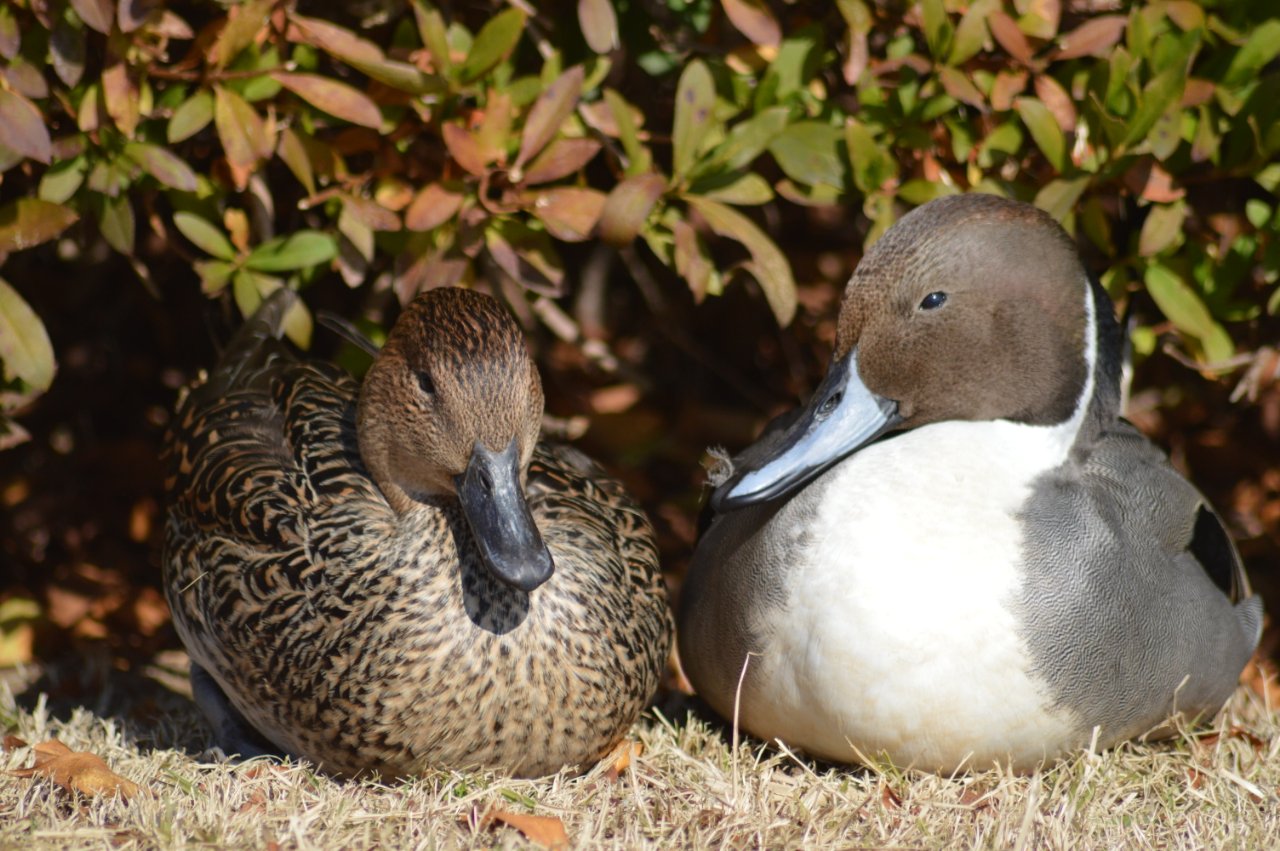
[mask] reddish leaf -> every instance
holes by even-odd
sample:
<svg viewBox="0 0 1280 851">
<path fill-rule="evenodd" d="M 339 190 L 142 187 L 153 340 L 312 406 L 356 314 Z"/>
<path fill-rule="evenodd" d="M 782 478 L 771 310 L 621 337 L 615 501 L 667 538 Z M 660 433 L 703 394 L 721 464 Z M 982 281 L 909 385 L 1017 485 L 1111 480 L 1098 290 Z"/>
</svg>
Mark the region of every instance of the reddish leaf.
<svg viewBox="0 0 1280 851">
<path fill-rule="evenodd" d="M 620 247 L 628 246 L 638 235 L 654 206 L 665 191 L 667 181 L 660 175 L 652 172 L 625 179 L 616 185 L 607 197 L 599 222 L 599 235 L 605 242 Z"/>
<path fill-rule="evenodd" d="M 114 13 L 112 0 L 70 0 L 72 7 L 83 22 L 91 28 L 103 34 L 110 34 L 113 25 Z"/>
<path fill-rule="evenodd" d="M 571 242 L 584 241 L 590 237 L 599 219 L 607 196 L 595 189 L 575 187 L 557 187 L 549 189 L 527 193 L 524 200 L 530 210 L 546 227 L 549 233 L 562 241 Z"/>
<path fill-rule="evenodd" d="M 465 196 L 460 191 L 456 191 L 441 183 L 432 183 L 423 188 L 414 199 L 405 212 L 405 226 L 411 231 L 427 231 L 432 230 L 453 218 L 461 206 Z"/>
<path fill-rule="evenodd" d="M 1028 79 L 1028 74 L 1024 71 L 1014 72 L 1002 71 L 997 74 L 992 86 L 990 99 L 992 108 L 997 111 L 1003 112 L 1012 108 L 1014 97 L 1024 90 Z"/>
<path fill-rule="evenodd" d="M 450 155 L 457 164 L 472 175 L 481 176 L 487 172 L 489 163 L 481 147 L 472 135 L 456 123 L 447 123 L 442 126 L 443 139 Z"/>
<path fill-rule="evenodd" d="M 762 46 L 775 47 L 781 42 L 781 29 L 778 22 L 763 0 L 721 0 L 726 15 L 733 26 L 754 43 Z"/>
<path fill-rule="evenodd" d="M 983 110 L 986 106 L 986 101 L 981 92 L 972 81 L 969 75 L 955 68 L 943 66 L 937 69 L 939 79 L 945 91 L 954 98 Z"/>
<path fill-rule="evenodd" d="M 485 243 L 491 257 L 512 279 L 530 290 L 553 296 L 562 295 L 564 274 L 563 264 L 546 233 L 534 230 L 521 222 L 510 220 L 494 220 L 484 233 Z"/>
<path fill-rule="evenodd" d="M 49 133 L 42 114 L 34 104 L 16 92 L 0 89 L 0 144 L 20 155 L 48 164 L 52 156 L 52 145 Z"/>
<path fill-rule="evenodd" d="M 248 168 L 254 167 L 258 161 L 270 155 L 274 147 L 263 119 L 241 96 L 233 91 L 217 86 L 214 90 L 215 95 L 214 118 L 219 137 L 222 142 L 225 156 L 232 165 Z"/>
<path fill-rule="evenodd" d="M 677 273 L 683 277 L 688 285 L 696 303 L 701 303 L 707 294 L 708 288 L 714 269 L 694 228 L 683 220 L 677 220 L 672 227 L 674 242 L 674 256 Z"/>
<path fill-rule="evenodd" d="M 1188 78 L 1180 104 L 1184 108 L 1200 106 L 1209 103 L 1213 98 L 1215 91 L 1215 84 L 1211 81 L 1198 78 Z"/>
<path fill-rule="evenodd" d="M 1123 180 L 1125 186 L 1136 195 L 1146 200 L 1162 204 L 1167 204 L 1185 197 L 1186 190 L 1179 186 L 1175 186 L 1173 177 L 1158 164 L 1144 157 L 1125 173 Z"/>
<path fill-rule="evenodd" d="M 492 807 L 480 821 L 481 828 L 491 827 L 494 823 L 500 823 L 516 829 L 531 842 L 545 849 L 565 849 L 569 843 L 568 835 L 562 820 L 557 817 L 536 815 L 512 812 L 499 807 Z"/>
<path fill-rule="evenodd" d="M 536 185 L 553 181 L 578 173 L 601 149 L 601 145 L 594 140 L 583 138 L 560 138 L 553 142 L 525 169 L 523 183 L 530 185 Z"/>
<path fill-rule="evenodd" d="M 520 166 L 539 153 L 560 130 L 566 119 L 573 111 L 580 97 L 584 80 L 584 68 L 579 64 L 566 71 L 548 86 L 531 109 L 523 130 L 520 149 L 515 164 Z"/>
<path fill-rule="evenodd" d="M 197 188 L 197 176 L 186 162 L 162 146 L 135 142 L 129 142 L 124 147 L 124 153 L 158 181 L 172 188 L 193 193 Z"/>
<path fill-rule="evenodd" d="M 580 28 L 589 47 L 596 53 L 605 54 L 618 47 L 617 19 L 612 0 L 578 0 L 577 10 Z"/>
<path fill-rule="evenodd" d="M 357 36 L 349 30 L 326 21 L 290 13 L 289 20 L 294 26 L 287 35 L 290 41 L 302 41 L 320 48 L 340 59 L 352 62 L 377 63 L 386 60 L 382 50 L 373 43 Z"/>
<path fill-rule="evenodd" d="M 317 108 L 351 123 L 376 130 L 381 127 L 382 117 L 377 104 L 365 94 L 348 85 L 319 75 L 279 72 L 274 72 L 269 75 L 287 89 Z"/>
<path fill-rule="evenodd" d="M 1074 132 L 1077 122 L 1077 113 L 1072 99 L 1068 92 L 1054 78 L 1041 74 L 1034 77 L 1034 87 L 1037 96 L 1049 110 L 1062 130 L 1066 132 Z"/>
<path fill-rule="evenodd" d="M 356 221 L 375 231 L 397 231 L 401 229 L 401 222 L 399 216 L 370 199 L 345 194 L 342 198 L 346 210 Z"/>
<path fill-rule="evenodd" d="M 993 36 L 1001 46 L 1012 58 L 1025 65 L 1029 65 L 1033 57 L 1033 50 L 1025 35 L 1011 16 L 1002 11 L 994 11 L 987 17 L 987 24 Z"/>
<path fill-rule="evenodd" d="M 1075 29 L 1061 37 L 1058 49 L 1054 55 L 1055 59 L 1063 60 L 1089 56 L 1101 57 L 1112 48 L 1120 39 L 1127 25 L 1127 17 L 1122 15 L 1108 15 L 1091 18 Z"/>
<path fill-rule="evenodd" d="M 130 77 L 128 67 L 121 57 L 112 56 L 102 73 L 101 79 L 103 96 L 106 111 L 123 135 L 131 138 L 140 120 L 139 93 L 135 81 Z"/>
<path fill-rule="evenodd" d="M 74 26 L 65 19 L 59 19 L 50 36 L 50 58 L 55 73 L 67 86 L 75 86 L 81 79 L 85 65 L 85 32 L 82 27 Z"/>
<path fill-rule="evenodd" d="M 274 0 L 248 0 L 228 10 L 228 19 L 209 51 L 209 57 L 217 68 L 224 68 L 230 63 L 260 35 L 269 26 L 269 14 Z"/>
<path fill-rule="evenodd" d="M 0 208 L 0 254 L 25 249 L 54 238 L 78 219 L 78 214 L 63 206 L 35 198 L 21 198 Z"/>
<path fill-rule="evenodd" d="M 86 752 L 73 752 L 64 744 L 54 739 L 34 745 L 35 763 L 27 768 L 9 771 L 12 776 L 27 778 L 38 776 L 48 778 L 61 787 L 87 795 L 111 794 L 120 796 L 126 800 L 141 791 L 136 784 L 114 773 L 100 757 Z"/>
</svg>

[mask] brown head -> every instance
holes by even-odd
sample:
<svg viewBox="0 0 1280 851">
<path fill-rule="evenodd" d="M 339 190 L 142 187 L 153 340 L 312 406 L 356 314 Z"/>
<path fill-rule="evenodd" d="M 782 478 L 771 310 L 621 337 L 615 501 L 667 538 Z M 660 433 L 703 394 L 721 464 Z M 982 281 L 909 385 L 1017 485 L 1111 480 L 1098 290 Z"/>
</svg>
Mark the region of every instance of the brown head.
<svg viewBox="0 0 1280 851">
<path fill-rule="evenodd" d="M 717 509 L 736 507 L 789 494 L 842 458 L 889 431 L 949 420 L 1010 420 L 1039 426 L 1065 422 L 1072 417 L 1088 379 L 1087 345 L 1095 329 L 1088 311 L 1091 284 L 1072 241 L 1053 219 L 1035 207 L 989 195 L 963 195 L 939 199 L 914 210 L 886 232 L 861 261 L 849 283 L 841 305 L 833 363 L 810 403 L 765 457 L 743 467 L 712 498 Z"/>
<path fill-rule="evenodd" d="M 513 569 L 518 576 L 503 578 L 519 587 L 538 584 L 550 575 L 550 559 L 532 522 L 523 494 L 526 472 L 538 437 L 544 401 L 539 376 L 518 327 L 504 309 L 490 296 L 458 288 L 439 288 L 420 294 L 400 315 L 363 383 L 357 416 L 361 456 L 392 507 L 403 514 L 419 499 L 442 496 L 459 498 L 485 560 L 509 556 L 522 564 L 494 566 L 499 574 Z M 523 563 L 532 557 L 540 559 L 529 571 Z"/>
</svg>

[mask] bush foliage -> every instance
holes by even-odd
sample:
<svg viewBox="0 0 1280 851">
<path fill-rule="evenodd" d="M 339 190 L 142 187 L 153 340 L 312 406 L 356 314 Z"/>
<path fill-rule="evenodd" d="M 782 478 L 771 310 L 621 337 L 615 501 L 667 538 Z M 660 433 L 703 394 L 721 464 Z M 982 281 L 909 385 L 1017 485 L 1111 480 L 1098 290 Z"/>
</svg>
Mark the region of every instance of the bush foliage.
<svg viewBox="0 0 1280 851">
<path fill-rule="evenodd" d="M 1214 375 L 1242 366 L 1260 343 L 1260 318 L 1279 313 L 1280 20 L 1272 1 L 923 0 L 913 5 L 865 0 L 795 5 L 751 0 L 588 0 L 534 5 L 520 0 L 452 11 L 422 0 L 308 4 L 291 0 L 9 0 L 0 7 L 0 257 L 60 237 L 82 247 L 99 239 L 129 260 L 144 284 L 157 252 L 189 259 L 209 297 L 231 297 L 246 314 L 279 285 L 302 286 L 334 270 L 353 288 L 382 280 L 406 300 L 420 288 L 500 273 L 539 299 L 558 297 L 574 284 L 561 259 L 563 244 L 597 239 L 619 247 L 642 243 L 701 300 L 745 275 L 757 281 L 779 323 L 789 323 L 796 305 L 793 271 L 765 223 L 807 207 L 839 204 L 862 210 L 870 243 L 906 209 L 942 194 L 978 189 L 1033 201 L 1075 231 L 1107 269 L 1103 282 L 1114 296 L 1145 292 L 1166 320 L 1140 329 L 1134 343 L 1145 353 L 1166 330 L 1187 361 Z M 21 429 L 4 415 L 41 392 L 53 378 L 56 358 L 41 324 L 11 286 L 0 280 L 0 444 L 21 439 Z M 300 302 L 287 330 L 305 346 L 312 319 Z"/>
</svg>

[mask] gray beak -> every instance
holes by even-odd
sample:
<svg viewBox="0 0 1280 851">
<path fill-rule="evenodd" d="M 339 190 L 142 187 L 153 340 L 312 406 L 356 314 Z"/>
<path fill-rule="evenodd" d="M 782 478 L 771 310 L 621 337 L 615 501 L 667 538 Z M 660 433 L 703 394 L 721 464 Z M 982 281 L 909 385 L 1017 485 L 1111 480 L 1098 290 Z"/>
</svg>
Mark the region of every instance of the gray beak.
<svg viewBox="0 0 1280 851">
<path fill-rule="evenodd" d="M 520 484 L 520 468 L 516 441 L 514 437 L 502 452 L 494 452 L 477 441 L 465 472 L 455 480 L 463 511 L 485 564 L 498 579 L 525 592 L 532 591 L 551 578 L 554 568 L 552 558 L 535 524 Z"/>
<path fill-rule="evenodd" d="M 712 494 L 711 507 L 719 513 L 778 498 L 796 491 L 834 464 L 899 424 L 901 419 L 897 412 L 897 403 L 874 394 L 863 383 L 857 371 L 857 352 L 855 348 L 843 359 L 833 363 L 819 388 L 794 422 L 782 434 L 764 438 L 770 445 L 760 458 L 749 458 Z"/>
</svg>

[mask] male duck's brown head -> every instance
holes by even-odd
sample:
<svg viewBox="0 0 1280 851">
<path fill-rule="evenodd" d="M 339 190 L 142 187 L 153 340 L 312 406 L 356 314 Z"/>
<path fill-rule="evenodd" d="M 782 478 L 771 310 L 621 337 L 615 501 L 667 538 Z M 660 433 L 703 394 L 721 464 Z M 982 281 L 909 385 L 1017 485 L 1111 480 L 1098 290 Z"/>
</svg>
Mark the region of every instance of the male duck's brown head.
<svg viewBox="0 0 1280 851">
<path fill-rule="evenodd" d="M 404 513 L 419 499 L 440 496 L 457 497 L 488 569 L 503 581 L 529 592 L 549 579 L 553 563 L 523 495 L 527 469 L 538 437 L 544 400 L 539 377 L 517 325 L 493 298 L 466 289 L 442 288 L 425 292 L 404 309 L 364 381 L 357 410 L 360 454 L 394 510 Z"/>
<path fill-rule="evenodd" d="M 909 213 L 868 251 L 848 284 L 841 307 L 831 368 L 807 406 L 766 456 L 740 468 L 712 497 L 718 511 L 791 494 L 836 462 L 888 432 L 950 420 L 1009 420 L 1038 426 L 1066 422 L 1075 411 L 1087 380 L 1086 345 L 1094 332 L 1089 281 L 1074 244 L 1053 219 L 1035 207 L 988 195 L 965 195 L 936 200 Z"/>
</svg>

